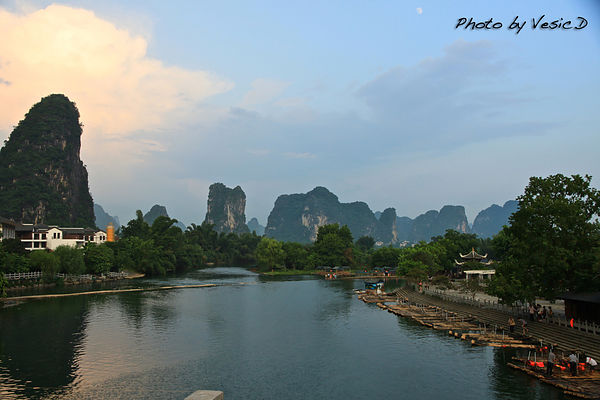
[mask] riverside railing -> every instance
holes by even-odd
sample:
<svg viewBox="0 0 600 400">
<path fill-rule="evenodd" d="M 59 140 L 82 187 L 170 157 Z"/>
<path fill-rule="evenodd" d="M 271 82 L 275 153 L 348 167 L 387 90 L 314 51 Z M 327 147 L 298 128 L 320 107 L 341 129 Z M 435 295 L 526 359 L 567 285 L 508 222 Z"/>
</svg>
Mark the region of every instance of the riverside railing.
<svg viewBox="0 0 600 400">
<path fill-rule="evenodd" d="M 42 271 L 33 272 L 11 273 L 5 274 L 5 279 L 10 280 L 21 280 L 40 279 L 43 275 Z M 71 274 L 57 273 L 54 277 L 61 278 L 67 280 L 92 280 L 96 275 L 86 274 L 77 275 Z M 105 274 L 98 276 L 100 277 L 115 278 L 119 279 L 128 277 L 128 273 L 123 271 L 124 272 L 109 272 Z"/>
<path fill-rule="evenodd" d="M 423 289 L 423 293 L 440 298 L 445 301 L 467 304 L 475 307 L 491 309 L 502 311 L 527 320 L 530 316 L 526 304 L 520 302 L 513 306 L 500 303 L 497 301 L 482 299 L 475 299 L 471 296 L 463 296 L 456 294 L 450 294 L 438 289 Z M 567 319 L 564 313 L 555 313 L 552 318 L 548 317 L 540 322 L 566 327 L 570 327 L 576 330 L 596 335 L 600 335 L 600 324 L 585 320 L 571 319 Z"/>
</svg>

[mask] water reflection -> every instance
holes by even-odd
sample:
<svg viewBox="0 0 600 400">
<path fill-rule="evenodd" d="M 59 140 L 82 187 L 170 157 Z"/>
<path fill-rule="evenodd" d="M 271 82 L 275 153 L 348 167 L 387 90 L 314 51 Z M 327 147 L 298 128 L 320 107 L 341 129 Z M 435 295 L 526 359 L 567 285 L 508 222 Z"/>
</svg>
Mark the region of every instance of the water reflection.
<svg viewBox="0 0 600 400">
<path fill-rule="evenodd" d="M 504 350 L 470 346 L 441 332 L 427 329 L 412 321 L 394 316 L 372 305 L 357 301 L 353 289 L 362 289 L 362 280 L 317 280 L 313 278 L 263 277 L 244 270 L 219 268 L 212 270 L 199 270 L 184 276 L 143 281 L 143 285 L 219 283 L 220 287 L 86 296 L 33 302 L 0 311 L 0 397 L 129 398 L 182 398 L 200 388 L 224 390 L 228 399 L 255 399 L 272 398 L 301 399 L 312 397 L 340 399 L 366 397 L 459 399 L 561 399 L 561 393 L 507 368 L 504 363 L 513 356 Z M 402 285 L 402 281 L 390 281 L 385 286 Z"/>
<path fill-rule="evenodd" d="M 76 299 L 57 299 L 27 303 L 5 309 L 0 312 L 0 367 L 2 371 L 0 375 L 0 387 L 4 388 L 3 397 L 11 395 L 31 398 L 44 396 L 72 385 L 78 377 L 78 361 L 85 343 L 86 314 L 89 300 L 82 298 Z"/>
</svg>

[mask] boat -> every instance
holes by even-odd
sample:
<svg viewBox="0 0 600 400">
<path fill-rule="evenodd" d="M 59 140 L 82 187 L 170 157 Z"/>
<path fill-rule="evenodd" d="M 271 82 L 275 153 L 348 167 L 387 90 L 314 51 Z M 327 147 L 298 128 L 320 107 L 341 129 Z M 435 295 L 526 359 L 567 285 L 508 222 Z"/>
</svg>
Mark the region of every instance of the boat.
<svg viewBox="0 0 600 400">
<path fill-rule="evenodd" d="M 366 291 L 367 290 L 374 290 L 379 291 L 383 288 L 384 282 L 384 281 L 380 279 L 381 280 L 365 280 L 364 282 Z"/>
</svg>

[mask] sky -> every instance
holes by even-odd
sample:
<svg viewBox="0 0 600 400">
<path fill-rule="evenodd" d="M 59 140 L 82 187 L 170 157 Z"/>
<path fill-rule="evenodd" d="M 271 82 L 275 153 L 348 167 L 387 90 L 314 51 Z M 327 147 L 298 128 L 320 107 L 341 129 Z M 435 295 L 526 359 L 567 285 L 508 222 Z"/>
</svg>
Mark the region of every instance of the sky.
<svg viewBox="0 0 600 400">
<path fill-rule="evenodd" d="M 444 205 L 464 205 L 470 223 L 480 210 L 520 196 L 531 176 L 590 174 L 596 188 L 600 174 L 600 2 L 593 0 L 508 0 L 499 2 L 427 0 L 383 1 L 158 1 L 74 0 L 65 2 L 0 0 L 0 139 L 5 140 L 31 106 L 50 93 L 63 93 L 77 104 L 83 125 L 81 157 L 88 170 L 90 190 L 94 200 L 123 223 L 134 217 L 136 208 L 146 212 L 155 204 L 165 205 L 170 215 L 187 224 L 204 221 L 209 185 L 219 181 L 230 187 L 240 185 L 247 195 L 246 215 L 264 225 L 276 199 L 280 194 L 303 193 L 324 185 L 344 202 L 365 201 L 373 211 L 394 207 L 399 215 L 413 217 Z M 460 19 L 503 24 L 497 29 L 455 28 Z M 540 29 L 544 21 L 571 22 L 571 27 L 580 26 L 582 16 L 588 25 L 581 29 Z M 523 29 L 508 29 L 516 17 Z"/>
</svg>

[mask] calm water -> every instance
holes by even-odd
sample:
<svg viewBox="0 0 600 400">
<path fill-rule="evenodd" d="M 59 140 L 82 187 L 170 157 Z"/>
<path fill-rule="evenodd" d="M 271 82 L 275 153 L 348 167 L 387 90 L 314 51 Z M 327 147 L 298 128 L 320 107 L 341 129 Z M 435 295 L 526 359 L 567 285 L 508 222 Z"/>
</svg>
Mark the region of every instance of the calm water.
<svg viewBox="0 0 600 400">
<path fill-rule="evenodd" d="M 168 284 L 219 283 L 219 287 L 110 295 L 96 295 L 28 302 L 0 310 L 0 398 L 21 398 L 182 399 L 197 389 L 223 390 L 227 399 L 349 399 L 372 398 L 407 399 L 563 399 L 562 393 L 503 366 L 513 353 L 506 350 L 483 347 L 473 348 L 460 341 L 400 318 L 357 300 L 352 289 L 361 287 L 362 281 L 329 281 L 309 279 L 266 279 L 241 269 L 220 268 L 194 272 L 182 277 L 141 281 L 141 285 Z"/>
</svg>

